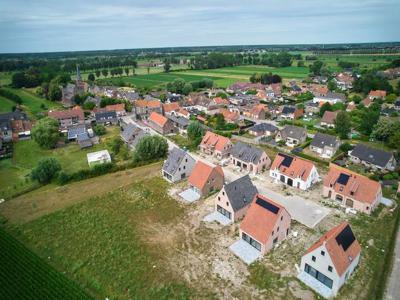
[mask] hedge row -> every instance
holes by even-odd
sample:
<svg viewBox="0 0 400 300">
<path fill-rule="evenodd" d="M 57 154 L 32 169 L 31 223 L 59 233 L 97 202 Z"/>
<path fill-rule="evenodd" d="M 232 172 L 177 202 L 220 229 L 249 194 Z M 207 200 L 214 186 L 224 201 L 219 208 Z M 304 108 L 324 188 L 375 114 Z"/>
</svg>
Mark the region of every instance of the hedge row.
<svg viewBox="0 0 400 300">
<path fill-rule="evenodd" d="M 10 91 L 4 89 L 0 89 L 0 96 L 2 96 L 18 104 L 22 104 L 22 98 L 15 94 Z"/>
</svg>

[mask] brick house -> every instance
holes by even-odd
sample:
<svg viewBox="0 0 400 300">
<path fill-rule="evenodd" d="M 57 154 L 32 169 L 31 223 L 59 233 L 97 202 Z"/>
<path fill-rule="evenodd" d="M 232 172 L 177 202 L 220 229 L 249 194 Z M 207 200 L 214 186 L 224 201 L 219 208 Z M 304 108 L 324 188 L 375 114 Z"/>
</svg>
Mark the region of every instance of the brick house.
<svg viewBox="0 0 400 300">
<path fill-rule="evenodd" d="M 232 148 L 230 162 L 235 166 L 237 166 L 246 171 L 255 174 L 265 171 L 271 164 L 271 160 L 263 150 L 247 144 L 241 142 L 237 142 Z"/>
<path fill-rule="evenodd" d="M 229 156 L 231 149 L 233 145 L 229 138 L 216 134 L 210 131 L 207 131 L 201 142 L 199 146 L 201 152 L 206 153 L 204 154 L 212 155 L 220 159 L 224 158 Z"/>
<path fill-rule="evenodd" d="M 55 119 L 59 122 L 59 130 L 62 132 L 66 132 L 69 126 L 84 124 L 84 113 L 82 109 L 78 106 L 77 106 L 73 108 L 68 110 L 60 111 L 52 111 L 52 110 L 48 112 L 48 116 Z"/>
<path fill-rule="evenodd" d="M 224 183 L 224 174 L 221 166 L 217 166 L 213 167 L 201 161 L 197 161 L 188 180 L 190 188 L 192 189 L 202 197 L 207 195 L 214 191 L 221 189 Z"/>
<path fill-rule="evenodd" d="M 148 125 L 153 129 L 159 133 L 164 135 L 169 134 L 177 133 L 179 131 L 178 130 L 174 125 L 172 121 L 164 116 L 156 112 L 152 112 L 149 117 L 148 120 Z"/>
</svg>

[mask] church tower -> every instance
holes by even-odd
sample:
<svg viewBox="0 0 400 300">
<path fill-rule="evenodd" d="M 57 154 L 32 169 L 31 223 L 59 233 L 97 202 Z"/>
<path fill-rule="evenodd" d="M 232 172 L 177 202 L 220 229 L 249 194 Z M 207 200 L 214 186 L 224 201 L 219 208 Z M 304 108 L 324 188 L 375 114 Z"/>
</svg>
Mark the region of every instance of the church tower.
<svg viewBox="0 0 400 300">
<path fill-rule="evenodd" d="M 80 75 L 79 65 L 76 65 L 76 80 L 77 82 L 81 82 L 82 80 L 81 73 Z"/>
</svg>

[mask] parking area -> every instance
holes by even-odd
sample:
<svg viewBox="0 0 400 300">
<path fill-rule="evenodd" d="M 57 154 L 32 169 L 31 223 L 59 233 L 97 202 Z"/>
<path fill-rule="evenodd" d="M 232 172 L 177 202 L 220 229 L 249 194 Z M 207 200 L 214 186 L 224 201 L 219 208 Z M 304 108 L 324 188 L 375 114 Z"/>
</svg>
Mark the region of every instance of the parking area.
<svg viewBox="0 0 400 300">
<path fill-rule="evenodd" d="M 231 224 L 232 222 L 231 220 L 223 215 L 217 211 L 215 211 L 209 214 L 204 217 L 203 221 L 208 222 L 213 222 L 215 221 L 224 226 Z"/>
<path fill-rule="evenodd" d="M 192 203 L 200 199 L 201 196 L 197 192 L 190 188 L 183 191 L 184 192 L 179 193 L 179 195 L 184 201 L 188 203 Z"/>
<path fill-rule="evenodd" d="M 244 240 L 240 239 L 230 246 L 229 249 L 238 257 L 248 265 L 249 265 L 261 257 L 261 252 L 256 249 L 246 242 Z"/>
</svg>

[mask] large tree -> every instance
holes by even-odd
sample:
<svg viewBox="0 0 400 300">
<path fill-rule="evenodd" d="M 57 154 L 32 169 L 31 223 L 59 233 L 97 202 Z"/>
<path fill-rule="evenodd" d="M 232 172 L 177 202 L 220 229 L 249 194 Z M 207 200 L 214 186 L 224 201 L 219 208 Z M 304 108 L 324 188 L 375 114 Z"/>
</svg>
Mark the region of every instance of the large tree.
<svg viewBox="0 0 400 300">
<path fill-rule="evenodd" d="M 160 136 L 153 135 L 155 136 L 147 136 L 142 138 L 138 143 L 135 148 L 133 156 L 135 162 L 144 161 L 148 161 L 163 158 L 167 156 L 168 150 L 168 144 L 166 139 Z"/>
<path fill-rule="evenodd" d="M 93 82 L 94 80 L 95 82 L 95 75 L 92 73 L 91 72 L 88 76 L 88 80 Z"/>
<path fill-rule="evenodd" d="M 46 117 L 39 120 L 36 124 L 32 129 L 32 137 L 35 142 L 39 144 L 39 146 L 43 148 L 48 149 L 54 148 L 59 138 L 59 130 L 58 132 L 59 126 L 58 121 L 52 118 Z"/>
<path fill-rule="evenodd" d="M 51 158 L 45 158 L 39 161 L 38 165 L 32 170 L 31 175 L 32 180 L 36 180 L 40 183 L 45 184 L 50 182 L 57 174 L 61 169 L 61 166 L 59 162 L 54 158 L 49 157 Z"/>
<path fill-rule="evenodd" d="M 203 137 L 204 133 L 204 129 L 198 121 L 195 121 L 190 123 L 187 129 L 187 134 L 189 139 L 194 146 L 198 146 L 200 143 Z"/>
<path fill-rule="evenodd" d="M 309 67 L 310 71 L 313 75 L 321 75 L 321 70 L 323 66 L 323 63 L 324 62 L 316 60 L 318 61 L 314 61 Z"/>
<path fill-rule="evenodd" d="M 340 111 L 337 115 L 336 119 L 335 120 L 335 129 L 336 131 L 342 139 L 347 139 L 349 134 L 351 130 L 351 120 L 347 112 L 343 111 Z"/>
</svg>

